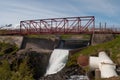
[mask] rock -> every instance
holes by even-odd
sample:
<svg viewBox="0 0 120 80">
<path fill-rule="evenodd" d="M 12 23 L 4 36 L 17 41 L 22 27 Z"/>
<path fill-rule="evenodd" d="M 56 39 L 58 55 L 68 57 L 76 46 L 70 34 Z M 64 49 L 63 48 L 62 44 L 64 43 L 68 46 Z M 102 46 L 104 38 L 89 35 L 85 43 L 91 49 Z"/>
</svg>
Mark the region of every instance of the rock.
<svg viewBox="0 0 120 80">
<path fill-rule="evenodd" d="M 31 74 L 33 74 L 34 79 L 37 80 L 38 80 L 38 78 L 42 77 L 46 73 L 46 69 L 48 65 L 50 56 L 50 53 L 41 53 L 33 51 L 30 51 L 22 50 L 20 51 L 15 54 L 10 54 L 12 55 L 7 54 L 3 55 L 0 59 L 1 61 L 5 59 L 9 62 L 11 69 L 12 70 L 18 70 L 18 66 L 19 67 L 22 62 L 23 64 L 23 61 L 26 61 L 27 62 L 26 66 L 29 67 L 30 70 L 32 70 Z"/>
<path fill-rule="evenodd" d="M 66 80 L 65 76 L 63 74 L 59 73 L 55 74 L 54 74 L 43 77 L 38 80 Z"/>
<path fill-rule="evenodd" d="M 70 76 L 75 75 L 85 75 L 85 71 L 81 69 L 83 68 L 79 67 L 79 65 L 71 65 L 73 66 L 66 67 L 59 72 L 58 73 L 46 76 L 40 78 L 39 80 L 65 80 L 70 79 Z"/>
</svg>

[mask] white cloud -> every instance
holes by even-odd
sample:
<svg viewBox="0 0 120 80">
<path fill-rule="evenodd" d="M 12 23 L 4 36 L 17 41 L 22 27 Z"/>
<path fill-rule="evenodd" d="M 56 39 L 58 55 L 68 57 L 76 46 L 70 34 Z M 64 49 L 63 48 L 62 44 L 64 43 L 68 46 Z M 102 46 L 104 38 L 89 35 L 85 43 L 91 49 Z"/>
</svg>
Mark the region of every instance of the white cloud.
<svg viewBox="0 0 120 80">
<path fill-rule="evenodd" d="M 55 12 L 53 8 L 53 11 L 52 9 L 48 9 L 48 8 L 44 6 L 46 5 L 41 4 L 43 5 L 38 6 L 34 5 L 35 6 L 28 5 L 30 4 L 20 3 L 11 4 L 7 3 L 5 3 L 3 4 L 10 7 L 6 7 L 8 8 L 6 9 L 2 12 L 0 13 L 1 17 L 0 15 L 1 19 L 0 21 L 2 24 L 11 23 L 19 23 L 20 20 L 33 19 L 47 18 L 52 17 L 58 17 L 67 16 L 67 14 L 65 13 L 59 12 Z M 47 6 L 49 6 L 48 4 Z"/>
<path fill-rule="evenodd" d="M 107 16 L 109 19 L 114 17 L 119 16 L 119 7 L 113 3 L 112 4 L 113 0 L 66 0 L 62 1 L 58 0 L 50 0 L 52 1 L 46 0 L 15 0 L 9 1 L 11 0 L 2 0 L 4 1 L 0 3 L 0 7 L 1 11 L 0 16 L 1 17 L 0 22 L 1 22 L 0 24 L 7 23 L 14 23 L 12 24 L 18 23 L 22 20 L 35 19 L 58 17 L 62 17 L 77 16 L 85 16 L 93 15 L 98 17 L 96 18 L 102 18 L 99 20 L 104 20 L 104 16 Z M 119 21 L 118 18 L 117 20 Z"/>
</svg>

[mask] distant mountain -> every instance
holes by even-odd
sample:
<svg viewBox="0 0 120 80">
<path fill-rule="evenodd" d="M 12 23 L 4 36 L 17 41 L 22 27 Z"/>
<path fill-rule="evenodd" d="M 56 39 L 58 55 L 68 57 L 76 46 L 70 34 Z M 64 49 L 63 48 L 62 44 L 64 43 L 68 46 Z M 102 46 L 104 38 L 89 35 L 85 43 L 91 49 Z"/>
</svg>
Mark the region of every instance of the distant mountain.
<svg viewBox="0 0 120 80">
<path fill-rule="evenodd" d="M 12 30 L 15 29 L 19 29 L 20 28 L 20 24 L 7 24 L 5 25 L 0 27 L 2 29 L 8 29 Z"/>
</svg>

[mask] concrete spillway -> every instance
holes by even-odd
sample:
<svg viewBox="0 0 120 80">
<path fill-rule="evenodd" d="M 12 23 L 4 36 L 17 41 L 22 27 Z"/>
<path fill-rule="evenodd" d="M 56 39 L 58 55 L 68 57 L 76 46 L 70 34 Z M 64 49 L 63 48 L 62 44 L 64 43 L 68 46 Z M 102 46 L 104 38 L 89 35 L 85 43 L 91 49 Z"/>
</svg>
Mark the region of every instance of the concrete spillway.
<svg viewBox="0 0 120 80">
<path fill-rule="evenodd" d="M 52 53 L 50 58 L 48 67 L 45 75 L 55 74 L 56 73 L 62 69 L 63 69 L 63 68 L 65 65 L 68 59 L 69 51 L 70 50 L 59 49 L 55 49 Z"/>
<path fill-rule="evenodd" d="M 118 76 L 115 70 L 116 66 L 115 68 L 115 65 L 111 59 L 107 56 L 105 52 L 100 52 L 99 55 L 99 57 L 90 57 L 89 62 L 91 70 L 92 69 L 99 69 L 101 73 L 101 78 L 108 78 L 116 76 Z"/>
</svg>

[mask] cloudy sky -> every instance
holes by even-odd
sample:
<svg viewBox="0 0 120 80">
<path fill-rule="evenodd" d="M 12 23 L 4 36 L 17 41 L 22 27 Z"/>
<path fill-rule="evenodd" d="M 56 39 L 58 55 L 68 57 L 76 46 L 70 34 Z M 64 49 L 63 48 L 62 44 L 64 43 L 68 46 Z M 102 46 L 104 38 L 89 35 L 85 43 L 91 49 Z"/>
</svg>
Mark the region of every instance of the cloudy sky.
<svg viewBox="0 0 120 80">
<path fill-rule="evenodd" d="M 22 20 L 37 19 L 50 18 L 67 17 L 87 16 L 95 16 L 96 20 L 96 24 L 98 24 L 100 22 L 104 23 L 107 22 L 107 24 L 112 25 L 120 25 L 120 0 L 0 0 L 0 25 L 9 24 L 20 24 L 18 23 Z"/>
</svg>

